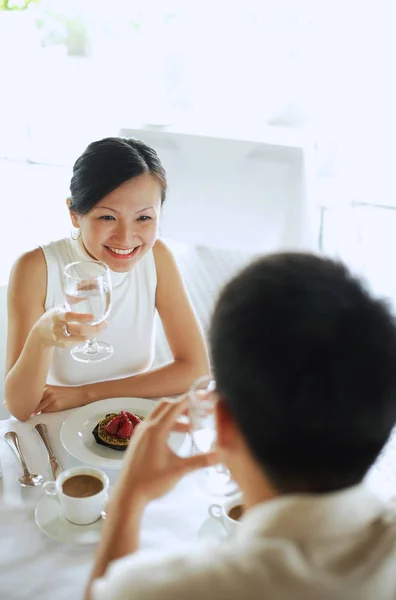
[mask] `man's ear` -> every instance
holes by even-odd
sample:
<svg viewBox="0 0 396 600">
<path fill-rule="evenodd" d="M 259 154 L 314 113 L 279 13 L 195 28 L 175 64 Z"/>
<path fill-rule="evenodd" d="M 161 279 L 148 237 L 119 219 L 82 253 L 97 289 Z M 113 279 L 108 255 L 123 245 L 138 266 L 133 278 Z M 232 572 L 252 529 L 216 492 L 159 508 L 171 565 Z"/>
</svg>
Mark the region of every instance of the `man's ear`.
<svg viewBox="0 0 396 600">
<path fill-rule="evenodd" d="M 71 201 L 69 197 L 66 199 L 67 208 L 68 207 L 71 220 L 73 227 L 78 228 L 80 227 L 79 218 L 78 220 L 78 215 L 72 210 L 70 208 Z"/>
<path fill-rule="evenodd" d="M 229 450 L 234 448 L 239 438 L 239 431 L 234 416 L 231 414 L 227 405 L 223 398 L 219 396 L 216 406 L 216 417 L 217 439 L 217 446 L 225 450 Z"/>
</svg>

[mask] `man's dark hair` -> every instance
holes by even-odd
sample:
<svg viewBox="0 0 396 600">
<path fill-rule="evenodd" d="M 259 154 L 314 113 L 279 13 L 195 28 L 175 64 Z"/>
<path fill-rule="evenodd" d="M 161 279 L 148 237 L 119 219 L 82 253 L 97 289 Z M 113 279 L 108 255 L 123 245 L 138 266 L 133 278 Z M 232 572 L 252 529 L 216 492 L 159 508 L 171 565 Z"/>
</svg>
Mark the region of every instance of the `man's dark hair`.
<svg viewBox="0 0 396 600">
<path fill-rule="evenodd" d="M 396 420 L 396 328 L 392 316 L 384 303 L 371 297 L 360 281 L 350 274 L 342 264 L 309 254 L 285 253 L 267 256 L 250 265 L 226 285 L 217 302 L 212 321 L 210 339 L 213 366 L 218 391 L 234 416 L 253 454 L 277 489 L 282 492 L 321 492 L 334 491 L 359 483 L 384 445 Z"/>
</svg>

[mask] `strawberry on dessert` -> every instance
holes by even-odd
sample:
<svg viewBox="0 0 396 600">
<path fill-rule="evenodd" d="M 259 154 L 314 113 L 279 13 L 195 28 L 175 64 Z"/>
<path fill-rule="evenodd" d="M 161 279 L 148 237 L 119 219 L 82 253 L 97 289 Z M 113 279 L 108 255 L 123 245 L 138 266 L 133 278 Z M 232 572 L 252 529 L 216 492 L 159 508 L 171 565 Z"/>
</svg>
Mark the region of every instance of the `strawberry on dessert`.
<svg viewBox="0 0 396 600">
<path fill-rule="evenodd" d="M 116 416 L 109 421 L 105 427 L 105 431 L 109 434 L 112 435 L 117 436 L 118 431 L 119 429 L 121 418 L 120 416 Z"/>
<path fill-rule="evenodd" d="M 142 419 L 136 415 L 127 411 L 125 411 L 125 413 L 130 421 L 135 426 L 142 421 Z"/>
<path fill-rule="evenodd" d="M 101 420 L 96 426 L 92 432 L 97 443 L 118 450 L 124 451 L 127 447 L 136 425 L 142 421 L 142 418 L 134 414 L 127 411 L 122 411 L 119 413 L 114 413 L 106 415 L 106 418 Z"/>
<path fill-rule="evenodd" d="M 130 420 L 126 417 L 125 419 L 121 419 L 121 424 L 117 434 L 117 437 L 124 438 L 130 438 L 131 435 L 133 430 L 133 426 Z"/>
</svg>

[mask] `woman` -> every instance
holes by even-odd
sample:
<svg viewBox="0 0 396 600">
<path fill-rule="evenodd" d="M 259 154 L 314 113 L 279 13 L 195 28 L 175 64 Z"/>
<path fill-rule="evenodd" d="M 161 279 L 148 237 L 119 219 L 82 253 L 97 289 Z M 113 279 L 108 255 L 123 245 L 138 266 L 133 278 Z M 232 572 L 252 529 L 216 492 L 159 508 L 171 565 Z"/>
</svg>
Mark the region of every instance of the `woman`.
<svg viewBox="0 0 396 600">
<path fill-rule="evenodd" d="M 140 141 L 133 139 L 107 138 L 90 144 L 74 165 L 67 205 L 76 234 L 69 239 L 59 240 L 22 255 L 13 267 L 8 288 L 8 330 L 5 392 L 8 409 L 18 419 L 26 421 L 33 413 L 64 410 L 111 397 L 156 397 L 183 393 L 197 377 L 208 372 L 208 359 L 202 333 L 189 301 L 174 259 L 169 249 L 158 237 L 161 208 L 165 198 L 167 185 L 165 172 L 155 151 Z M 63 268 L 70 262 L 89 259 L 100 260 L 107 264 L 111 272 L 113 291 L 112 309 L 107 322 L 94 326 L 89 324 L 90 316 L 66 311 L 64 307 Z M 105 362 L 87 364 L 74 361 L 69 350 L 82 341 L 97 336 L 114 346 L 114 355 Z M 154 355 L 154 325 L 156 308 L 159 314 L 174 358 L 173 362 L 154 370 L 149 371 Z"/>
</svg>

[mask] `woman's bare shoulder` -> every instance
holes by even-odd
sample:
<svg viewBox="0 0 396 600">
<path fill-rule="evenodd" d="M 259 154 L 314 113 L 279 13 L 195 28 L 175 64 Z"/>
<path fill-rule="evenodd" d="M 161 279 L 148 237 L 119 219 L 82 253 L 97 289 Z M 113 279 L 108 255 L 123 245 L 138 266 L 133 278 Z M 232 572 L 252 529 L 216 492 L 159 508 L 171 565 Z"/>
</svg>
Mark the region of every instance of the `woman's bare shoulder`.
<svg viewBox="0 0 396 600">
<path fill-rule="evenodd" d="M 172 265 L 176 263 L 173 253 L 168 244 L 161 239 L 158 239 L 153 247 L 153 251 L 154 259 L 157 267 L 157 269 L 159 265 Z"/>
<path fill-rule="evenodd" d="M 153 247 L 153 250 L 154 256 L 159 255 L 165 254 L 169 254 L 172 255 L 172 253 L 168 244 L 163 240 L 159 238 L 160 239 L 157 239 Z"/>
<path fill-rule="evenodd" d="M 28 276 L 29 278 L 33 275 L 37 275 L 41 273 L 46 273 L 46 263 L 44 255 L 42 249 L 38 247 L 19 256 L 12 267 L 11 276 L 17 277 L 24 276 Z"/>
<path fill-rule="evenodd" d="M 47 270 L 45 258 L 41 248 L 36 248 L 21 255 L 15 262 L 12 268 L 9 280 L 9 293 L 17 293 L 22 290 L 32 293 L 34 295 L 40 294 L 40 298 L 44 299 L 46 291 L 46 282 Z"/>
</svg>

